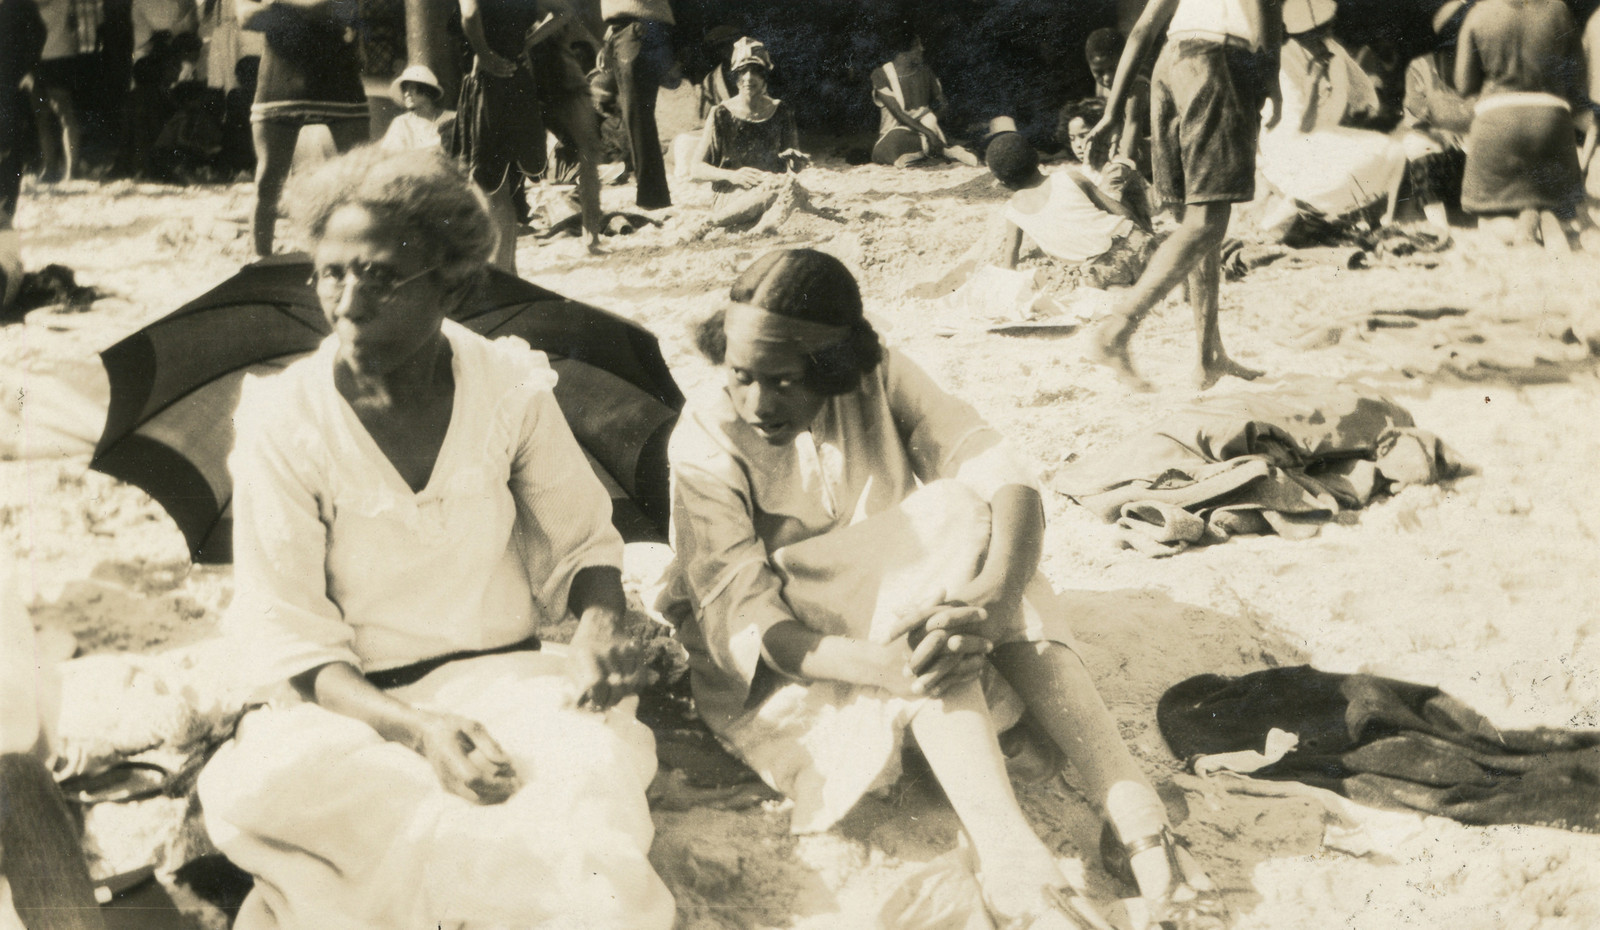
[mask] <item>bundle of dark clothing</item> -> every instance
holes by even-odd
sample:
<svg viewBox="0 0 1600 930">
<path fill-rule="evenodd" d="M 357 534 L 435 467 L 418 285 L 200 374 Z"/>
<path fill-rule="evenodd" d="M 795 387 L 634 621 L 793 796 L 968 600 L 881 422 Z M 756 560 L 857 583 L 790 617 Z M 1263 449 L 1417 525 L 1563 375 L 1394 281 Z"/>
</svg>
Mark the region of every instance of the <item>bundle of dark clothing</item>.
<svg viewBox="0 0 1600 930">
<path fill-rule="evenodd" d="M 1260 750 L 1273 728 L 1298 735 L 1298 746 L 1278 760 L 1249 773 L 1254 778 L 1297 781 L 1323 788 L 1370 806 L 1441 815 L 1472 825 L 1515 824 L 1542 825 L 1583 832 L 1600 832 L 1600 732 L 1551 729 L 1502 731 L 1461 702 L 1433 687 L 1364 674 L 1340 675 L 1301 666 L 1256 672 L 1236 678 L 1213 675 L 1194 676 L 1170 688 L 1157 704 L 1159 728 L 1173 753 L 1191 764 L 1213 754 Z"/>
<path fill-rule="evenodd" d="M 1174 415 L 1111 449 L 1069 465 L 1058 473 L 1054 486 L 1120 529 L 1119 544 L 1154 555 L 1169 555 L 1195 544 L 1221 541 L 1238 534 L 1273 532 L 1296 539 L 1315 534 L 1323 523 L 1342 511 L 1361 508 L 1375 497 L 1411 484 L 1429 484 L 1457 476 L 1463 466 L 1438 438 L 1417 428 L 1411 415 L 1392 399 L 1351 386 L 1313 382 L 1272 392 L 1217 396 L 1179 409 Z"/>
</svg>

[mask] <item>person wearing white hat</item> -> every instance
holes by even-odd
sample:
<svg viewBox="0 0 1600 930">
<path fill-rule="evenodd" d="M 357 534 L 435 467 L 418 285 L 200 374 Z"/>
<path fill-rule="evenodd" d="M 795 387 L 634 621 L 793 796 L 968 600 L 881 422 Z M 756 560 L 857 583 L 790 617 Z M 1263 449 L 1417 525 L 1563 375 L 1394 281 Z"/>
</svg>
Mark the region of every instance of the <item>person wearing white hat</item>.
<svg viewBox="0 0 1600 930">
<path fill-rule="evenodd" d="M 1280 56 L 1280 84 L 1283 93 L 1282 120 L 1272 129 L 1261 133 L 1259 166 L 1263 175 L 1283 196 L 1282 209 L 1262 222 L 1267 228 L 1282 231 L 1303 211 L 1330 219 L 1344 216 L 1388 198 L 1384 223 L 1391 221 L 1406 168 L 1405 146 L 1396 138 L 1352 125 L 1381 108 L 1374 82 L 1330 32 L 1338 8 L 1334 0 L 1285 0 L 1283 19 L 1287 39 Z"/>
<path fill-rule="evenodd" d="M 442 148 L 448 133 L 453 132 L 456 113 L 441 106 L 443 90 L 434 73 L 426 65 L 411 65 L 391 84 L 391 94 L 406 110 L 392 121 L 380 143 L 380 147 L 393 150 Z"/>
</svg>

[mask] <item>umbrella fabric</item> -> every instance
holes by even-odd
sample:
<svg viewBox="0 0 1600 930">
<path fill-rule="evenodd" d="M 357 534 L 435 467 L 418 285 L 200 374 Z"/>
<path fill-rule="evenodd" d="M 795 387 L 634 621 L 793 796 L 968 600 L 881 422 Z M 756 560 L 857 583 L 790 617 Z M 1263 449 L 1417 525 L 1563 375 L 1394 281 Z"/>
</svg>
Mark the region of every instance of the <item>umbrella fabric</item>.
<svg viewBox="0 0 1600 930">
<path fill-rule="evenodd" d="M 315 348 L 330 331 L 308 280 L 312 266 L 305 256 L 276 256 L 248 266 L 212 290 L 107 349 L 101 356 L 112 386 L 106 425 L 91 464 L 93 468 L 145 489 L 176 520 L 196 562 L 221 563 L 231 561 L 231 479 L 225 462 L 233 444 L 233 414 L 245 376 L 273 373 Z M 598 477 L 613 495 L 613 521 L 628 541 L 663 540 L 668 508 L 666 443 L 683 401 L 653 335 L 636 323 L 493 270 L 481 293 L 455 316 L 463 325 L 491 339 L 514 334 L 548 355 L 560 378 L 555 395 Z"/>
</svg>

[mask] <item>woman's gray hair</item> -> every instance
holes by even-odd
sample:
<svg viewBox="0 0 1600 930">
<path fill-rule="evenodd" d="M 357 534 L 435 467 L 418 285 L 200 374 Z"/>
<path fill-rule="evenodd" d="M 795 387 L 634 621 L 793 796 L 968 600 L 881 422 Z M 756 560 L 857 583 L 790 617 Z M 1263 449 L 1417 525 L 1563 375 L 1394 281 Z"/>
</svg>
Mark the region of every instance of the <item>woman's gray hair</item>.
<svg viewBox="0 0 1600 930">
<path fill-rule="evenodd" d="M 398 231 L 405 241 L 414 236 L 430 251 L 444 279 L 453 286 L 479 280 L 497 247 L 498 235 L 489 215 L 487 198 L 451 158 L 439 151 L 417 150 L 394 151 L 367 144 L 331 160 L 292 186 L 287 198 L 294 220 L 314 244 L 322 239 L 331 216 L 344 206 L 358 206 L 370 212 L 383 224 Z"/>
</svg>

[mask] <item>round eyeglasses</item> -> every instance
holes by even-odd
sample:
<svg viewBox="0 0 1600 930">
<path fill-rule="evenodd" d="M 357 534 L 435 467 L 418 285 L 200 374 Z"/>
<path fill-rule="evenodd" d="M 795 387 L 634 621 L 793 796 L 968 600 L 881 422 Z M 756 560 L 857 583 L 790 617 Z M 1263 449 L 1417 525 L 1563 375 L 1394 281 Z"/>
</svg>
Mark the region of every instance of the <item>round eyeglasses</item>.
<svg viewBox="0 0 1600 930">
<path fill-rule="evenodd" d="M 315 269 L 307 283 L 315 289 L 321 298 L 341 298 L 347 286 L 357 285 L 365 291 L 369 298 L 379 304 L 390 302 L 402 287 L 438 270 L 438 266 L 432 266 L 409 276 L 403 277 L 390 265 L 366 262 L 353 262 L 346 265 L 332 264 Z"/>
</svg>

